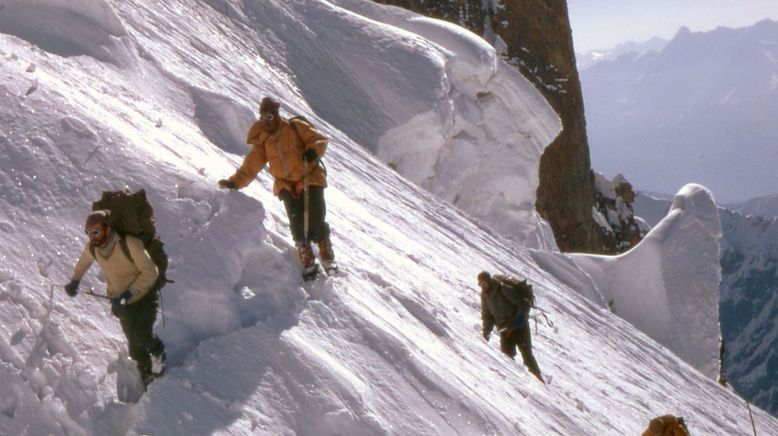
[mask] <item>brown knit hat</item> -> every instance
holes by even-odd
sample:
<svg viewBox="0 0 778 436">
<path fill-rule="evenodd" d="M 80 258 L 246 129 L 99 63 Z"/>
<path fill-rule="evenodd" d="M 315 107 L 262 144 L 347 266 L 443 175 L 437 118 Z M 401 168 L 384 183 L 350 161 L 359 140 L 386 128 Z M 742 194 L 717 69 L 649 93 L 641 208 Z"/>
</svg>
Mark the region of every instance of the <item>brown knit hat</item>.
<svg viewBox="0 0 778 436">
<path fill-rule="evenodd" d="M 477 278 L 478 282 L 487 281 L 491 279 L 491 276 L 489 272 L 485 271 L 481 271 L 478 275 Z"/>
<path fill-rule="evenodd" d="M 97 224 L 111 225 L 111 210 L 98 210 L 89 214 L 86 219 L 85 224 L 85 228 L 93 226 Z"/>
<path fill-rule="evenodd" d="M 279 114 L 278 113 L 280 107 L 280 103 L 274 98 L 267 96 L 261 100 L 259 110 L 261 112 L 270 112 L 275 114 Z"/>
</svg>

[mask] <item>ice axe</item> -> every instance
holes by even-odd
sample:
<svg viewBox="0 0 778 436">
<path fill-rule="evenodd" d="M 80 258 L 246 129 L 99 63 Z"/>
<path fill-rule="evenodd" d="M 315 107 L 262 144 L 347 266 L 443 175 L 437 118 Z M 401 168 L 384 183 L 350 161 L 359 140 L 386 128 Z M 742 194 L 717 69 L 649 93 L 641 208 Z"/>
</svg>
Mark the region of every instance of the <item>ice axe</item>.
<svg viewBox="0 0 778 436">
<path fill-rule="evenodd" d="M 83 293 L 90 296 L 103 299 L 111 300 L 111 298 L 106 295 L 97 294 L 97 293 L 90 291 L 84 291 Z"/>
<path fill-rule="evenodd" d="M 309 164 L 307 160 L 303 158 L 304 164 L 304 177 L 303 181 L 304 185 L 303 187 L 304 197 L 304 240 L 307 245 L 309 242 L 309 227 L 310 223 L 309 202 Z"/>
</svg>

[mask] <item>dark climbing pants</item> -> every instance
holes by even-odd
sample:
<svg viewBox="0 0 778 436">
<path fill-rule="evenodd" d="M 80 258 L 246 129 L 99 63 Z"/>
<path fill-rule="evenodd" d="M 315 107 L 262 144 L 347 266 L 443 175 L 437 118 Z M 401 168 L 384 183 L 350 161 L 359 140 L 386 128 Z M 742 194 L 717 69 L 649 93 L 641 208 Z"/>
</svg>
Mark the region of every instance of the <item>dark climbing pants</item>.
<svg viewBox="0 0 778 436">
<path fill-rule="evenodd" d="M 281 200 L 283 200 L 289 220 L 291 232 L 296 245 L 300 246 L 312 241 L 317 242 L 325 239 L 329 237 L 330 231 L 329 225 L 325 222 L 326 214 L 326 206 L 324 198 L 324 188 L 317 186 L 309 186 L 309 224 L 308 241 L 305 240 L 304 223 L 304 192 L 295 197 L 287 190 L 282 191 L 280 195 Z"/>
<path fill-rule="evenodd" d="M 539 375 L 540 371 L 532 351 L 531 335 L 529 323 L 525 321 L 524 326 L 511 332 L 512 333 L 503 333 L 500 338 L 500 345 L 502 352 L 512 358 L 516 356 L 516 347 L 520 351 L 524 365 L 535 375 Z"/>
<path fill-rule="evenodd" d="M 156 320 L 158 309 L 158 291 L 152 289 L 144 298 L 137 302 L 120 307 L 112 307 L 112 313 L 119 319 L 122 330 L 128 342 L 129 356 L 136 361 L 139 373 L 144 381 L 150 378 L 152 374 L 151 354 L 158 357 L 164 350 L 164 344 L 153 332 L 153 327 Z"/>
</svg>

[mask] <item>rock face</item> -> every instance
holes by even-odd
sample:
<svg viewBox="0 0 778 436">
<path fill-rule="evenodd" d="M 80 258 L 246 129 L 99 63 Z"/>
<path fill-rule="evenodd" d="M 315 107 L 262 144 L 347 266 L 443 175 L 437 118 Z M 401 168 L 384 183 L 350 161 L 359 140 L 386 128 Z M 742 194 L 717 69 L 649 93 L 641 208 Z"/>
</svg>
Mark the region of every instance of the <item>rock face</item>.
<svg viewBox="0 0 778 436">
<path fill-rule="evenodd" d="M 576 66 L 566 0 L 509 0 L 486 2 L 479 0 L 430 1 L 412 0 L 375 0 L 379 3 L 396 5 L 430 16 L 457 23 L 484 37 L 490 42 L 538 88 L 562 119 L 563 131 L 546 149 L 541 160 L 536 209 L 551 225 L 560 250 L 599 253 L 615 253 L 612 247 L 618 246 L 620 242 L 610 240 L 596 223 L 591 210 L 595 203 L 595 193 L 585 123 L 583 99 Z"/>
<path fill-rule="evenodd" d="M 650 230 L 650 226 L 642 218 L 635 216 L 633 207 L 636 197 L 632 184 L 619 174 L 611 181 L 599 173 L 595 173 L 596 207 L 595 220 L 607 236 L 608 245 L 606 251 L 622 253 L 629 250 L 642 240 Z"/>
<path fill-rule="evenodd" d="M 778 317 L 778 230 L 778 217 L 747 216 L 721 208 L 720 213 L 723 230 L 721 263 L 722 267 L 720 318 L 723 339 L 726 349 L 723 360 L 727 380 L 741 396 L 778 417 L 778 332 L 775 322 Z"/>
</svg>

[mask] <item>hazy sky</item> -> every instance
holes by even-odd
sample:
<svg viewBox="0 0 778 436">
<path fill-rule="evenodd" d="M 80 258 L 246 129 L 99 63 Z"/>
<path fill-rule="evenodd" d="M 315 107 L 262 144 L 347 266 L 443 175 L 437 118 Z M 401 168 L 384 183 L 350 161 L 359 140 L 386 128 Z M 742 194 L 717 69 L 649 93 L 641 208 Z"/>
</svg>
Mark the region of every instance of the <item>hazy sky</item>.
<svg viewBox="0 0 778 436">
<path fill-rule="evenodd" d="M 641 42 L 656 36 L 670 39 L 682 25 L 694 31 L 707 31 L 719 26 L 732 27 L 748 26 L 760 20 L 767 18 L 778 21 L 778 0 L 567 0 L 576 52 L 583 52 L 595 49 L 609 48 L 619 43 L 628 41 Z"/>
</svg>

